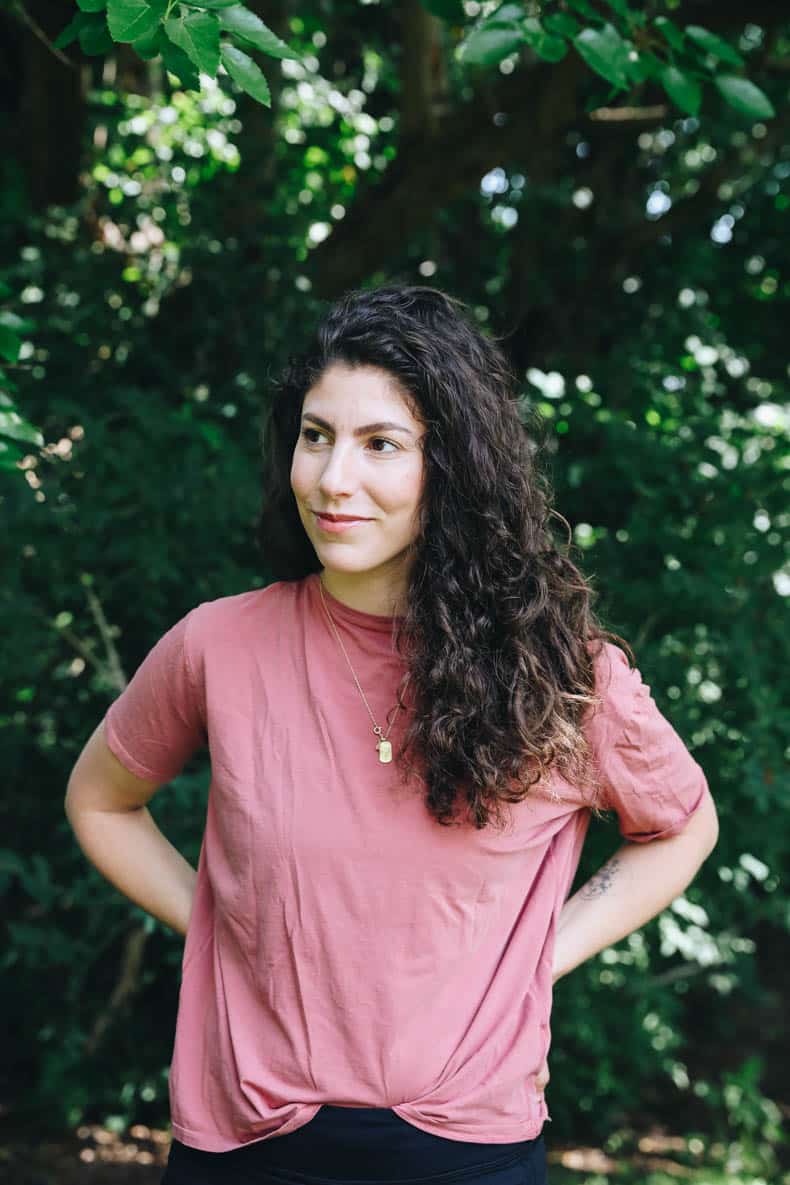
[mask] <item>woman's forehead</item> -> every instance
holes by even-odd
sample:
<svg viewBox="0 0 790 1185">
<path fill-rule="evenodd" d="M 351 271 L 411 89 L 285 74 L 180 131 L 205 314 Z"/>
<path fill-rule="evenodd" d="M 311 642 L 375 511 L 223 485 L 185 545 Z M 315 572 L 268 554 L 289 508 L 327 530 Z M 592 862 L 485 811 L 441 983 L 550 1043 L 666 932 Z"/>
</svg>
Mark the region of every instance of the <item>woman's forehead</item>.
<svg viewBox="0 0 790 1185">
<path fill-rule="evenodd" d="M 313 413 L 332 423 L 336 417 L 351 428 L 361 426 L 370 421 L 388 420 L 399 423 L 410 430 L 421 423 L 414 398 L 404 392 L 394 377 L 381 369 L 370 366 L 351 367 L 344 364 L 332 363 L 304 396 L 302 414 Z"/>
</svg>

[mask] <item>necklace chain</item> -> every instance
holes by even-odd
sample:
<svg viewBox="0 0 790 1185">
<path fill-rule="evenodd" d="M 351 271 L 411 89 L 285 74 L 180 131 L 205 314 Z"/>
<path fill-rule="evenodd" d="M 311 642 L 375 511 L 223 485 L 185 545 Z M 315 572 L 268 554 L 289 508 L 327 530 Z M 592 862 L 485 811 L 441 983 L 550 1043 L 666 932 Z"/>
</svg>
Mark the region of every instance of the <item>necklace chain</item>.
<svg viewBox="0 0 790 1185">
<path fill-rule="evenodd" d="M 341 638 L 330 613 L 324 597 L 323 583 L 319 574 L 318 581 L 320 594 L 323 607 L 336 638 L 343 652 L 357 687 L 373 724 L 373 731 L 378 737 L 377 746 L 380 762 L 391 762 L 391 745 L 388 738 L 400 707 L 400 702 L 397 707 L 386 736 L 376 721 Z"/>
</svg>

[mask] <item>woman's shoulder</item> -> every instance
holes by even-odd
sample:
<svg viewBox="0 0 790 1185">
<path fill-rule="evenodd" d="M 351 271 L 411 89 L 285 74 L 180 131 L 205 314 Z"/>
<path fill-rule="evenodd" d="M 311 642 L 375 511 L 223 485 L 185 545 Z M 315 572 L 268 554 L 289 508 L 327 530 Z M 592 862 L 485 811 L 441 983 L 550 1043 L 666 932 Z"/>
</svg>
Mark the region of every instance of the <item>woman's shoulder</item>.
<svg viewBox="0 0 790 1185">
<path fill-rule="evenodd" d="M 200 602 L 188 614 L 188 636 L 190 648 L 204 652 L 220 646 L 225 647 L 234 643 L 243 645 L 273 629 L 281 633 L 287 630 L 289 621 L 293 616 L 295 592 L 294 583 L 283 581 Z"/>
<path fill-rule="evenodd" d="M 592 659 L 596 693 L 602 695 L 612 688 L 619 690 L 629 671 L 634 670 L 626 652 L 620 645 L 601 637 L 588 644 L 588 652 Z"/>
<path fill-rule="evenodd" d="M 635 709 L 650 693 L 649 685 L 645 684 L 637 667 L 632 665 L 626 650 L 616 643 L 603 638 L 597 638 L 587 645 L 592 662 L 595 694 L 598 701 L 589 718 L 597 728 L 609 728 L 613 725 L 621 724 L 632 717 Z"/>
</svg>

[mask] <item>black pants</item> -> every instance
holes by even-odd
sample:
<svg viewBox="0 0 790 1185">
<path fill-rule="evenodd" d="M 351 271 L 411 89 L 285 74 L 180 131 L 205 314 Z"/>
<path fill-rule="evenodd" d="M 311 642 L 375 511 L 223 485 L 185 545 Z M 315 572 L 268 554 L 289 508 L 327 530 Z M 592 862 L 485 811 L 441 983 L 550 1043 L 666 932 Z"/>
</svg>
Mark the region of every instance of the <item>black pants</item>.
<svg viewBox="0 0 790 1185">
<path fill-rule="evenodd" d="M 471 1143 L 443 1138 L 414 1127 L 388 1108 L 353 1108 L 324 1105 L 310 1122 L 288 1135 L 258 1142 L 226 1152 L 205 1152 L 173 1140 L 162 1185 L 382 1185 L 539 1185 L 548 1185 L 543 1134 L 533 1139 L 509 1144 Z"/>
</svg>

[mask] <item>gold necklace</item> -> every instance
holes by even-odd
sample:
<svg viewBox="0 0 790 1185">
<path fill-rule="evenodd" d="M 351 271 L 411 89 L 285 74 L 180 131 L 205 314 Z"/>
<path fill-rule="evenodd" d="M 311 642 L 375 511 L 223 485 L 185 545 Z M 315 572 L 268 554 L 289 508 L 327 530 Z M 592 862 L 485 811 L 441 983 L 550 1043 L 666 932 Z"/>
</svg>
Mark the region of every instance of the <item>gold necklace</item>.
<svg viewBox="0 0 790 1185">
<path fill-rule="evenodd" d="M 378 738 L 376 745 L 380 763 L 388 763 L 392 761 L 392 745 L 388 738 L 401 704 L 398 703 L 395 714 L 388 730 L 387 736 L 383 736 L 381 727 L 377 724 L 360 684 L 329 610 L 324 597 L 322 580 L 319 574 L 318 581 L 322 603 L 333 631 L 343 652 L 357 687 L 364 702 L 373 724 L 373 732 Z"/>
</svg>

